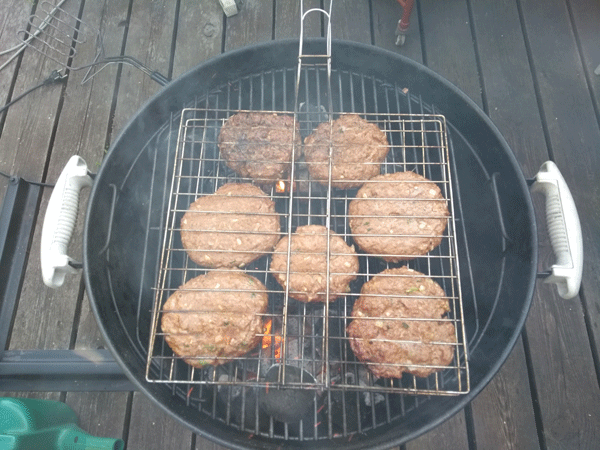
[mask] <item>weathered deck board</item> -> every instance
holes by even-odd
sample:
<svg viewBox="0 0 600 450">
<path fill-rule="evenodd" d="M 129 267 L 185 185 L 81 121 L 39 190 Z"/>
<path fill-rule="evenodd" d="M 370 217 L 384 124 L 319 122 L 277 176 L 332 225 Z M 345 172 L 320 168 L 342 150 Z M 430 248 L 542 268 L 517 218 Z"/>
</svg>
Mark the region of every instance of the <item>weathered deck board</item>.
<svg viewBox="0 0 600 450">
<path fill-rule="evenodd" d="M 473 4 L 474 27 L 477 38 L 477 47 L 484 84 L 483 99 L 488 113 L 506 139 L 526 172 L 535 171 L 547 157 L 543 142 L 543 134 L 529 66 L 522 63 L 527 57 L 516 5 L 509 1 L 483 1 Z M 541 447 L 538 440 L 523 344 L 520 338 L 504 366 L 486 389 L 472 403 L 475 436 L 477 443 L 485 448 L 498 442 L 505 442 L 506 448 L 517 449 L 537 449 Z"/>
<path fill-rule="evenodd" d="M 372 0 L 372 13 L 374 45 L 410 58 L 418 62 L 422 63 L 422 50 L 418 10 L 416 3 L 412 11 L 410 19 L 410 25 L 404 45 L 401 47 L 395 46 L 395 31 L 402 14 L 402 9 L 398 3 L 394 1 L 384 0 Z"/>
<path fill-rule="evenodd" d="M 24 29 L 30 12 L 30 8 L 23 8 L 21 0 L 11 0 L 0 3 L 0 40 L 3 44 L 1 51 L 6 51 L 21 43 L 17 34 L 18 30 Z M 21 57 L 14 57 L 15 52 L 8 52 L 0 57 L 0 66 L 7 64 L 5 68 L 0 71 L 0 107 L 5 105 L 14 96 L 9 96 L 16 74 L 18 65 Z M 10 173 L 11 169 L 9 159 L 4 157 L 4 152 L 0 152 L 0 171 Z M 0 176 L 0 198 L 4 198 L 8 181 L 4 177 Z M 0 136 L 2 135 L 4 128 L 3 126 L 6 112 L 0 113 Z M 8 61 L 12 59 L 12 63 Z"/>
<path fill-rule="evenodd" d="M 275 26 L 274 35 L 275 39 L 299 38 L 300 34 L 300 14 L 301 0 L 289 0 L 284 2 L 280 1 L 276 2 L 275 20 Z M 304 38 L 321 37 L 321 26 L 325 18 L 322 13 L 314 11 L 305 16 L 304 25 Z M 304 13 L 314 8 L 321 8 L 321 2 L 318 0 L 304 0 Z"/>
<path fill-rule="evenodd" d="M 466 1 L 439 2 L 434 0 L 420 0 L 420 10 L 422 15 L 423 57 L 423 63 L 458 87 L 481 107 L 481 89 L 472 39 L 469 16 Z"/>
<path fill-rule="evenodd" d="M 514 349 L 501 369 L 488 385 L 474 400 L 471 404 L 475 440 L 477 447 L 485 449 L 500 448 L 514 450 L 540 450 L 540 444 L 538 440 L 534 413 L 522 340 L 518 339 Z"/>
<path fill-rule="evenodd" d="M 524 0 L 521 4 L 531 53 L 532 64 L 535 68 L 542 116 L 547 130 L 550 154 L 560 168 L 573 193 L 582 221 L 585 256 L 588 261 L 598 261 L 600 251 L 597 239 L 598 217 L 593 211 L 598 211 L 597 168 L 599 161 L 600 134 L 570 23 L 566 6 L 563 2 L 548 1 L 542 11 L 533 2 Z M 543 436 L 548 448 L 591 448 L 600 440 L 598 433 L 600 416 L 598 383 L 588 339 L 593 338 L 597 346 L 599 337 L 592 326 L 590 338 L 585 325 L 581 300 L 577 298 L 568 301 L 558 298 L 554 290 L 544 285 L 538 285 L 536 299 L 527 323 L 527 333 L 543 423 Z M 598 297 L 598 285 L 597 274 L 585 265 L 582 291 L 591 301 L 587 309 L 593 323 L 597 322 L 598 311 L 593 307 Z"/>
<path fill-rule="evenodd" d="M 90 81 L 82 85 L 86 70 L 72 72 L 65 94 L 65 106 L 60 117 L 55 144 L 48 171 L 48 178 L 55 180 L 72 154 L 78 154 L 85 159 L 91 171 L 96 172 L 104 156 L 106 138 L 117 71 L 115 65 L 98 72 Z M 67 394 L 65 401 L 78 415 L 81 427 L 93 435 L 109 437 L 123 437 L 127 426 L 127 404 L 130 393 L 122 392 L 76 392 Z M 104 50 L 109 54 L 118 54 L 121 47 L 125 28 L 122 23 L 127 18 L 128 2 L 120 1 L 87 2 L 81 19 L 90 27 L 103 33 Z M 104 347 L 104 342 L 91 311 L 87 295 L 77 299 L 81 303 L 79 316 L 73 325 L 78 333 L 75 343 L 75 349 L 96 349 Z M 91 38 L 79 48 L 73 63 L 74 67 L 82 66 L 95 59 L 96 52 L 95 39 Z M 74 233 L 72 250 L 78 259 L 82 249 L 83 227 L 80 221 Z M 88 199 L 85 194 L 82 199 L 83 206 Z M 81 127 L 73 127 L 73 123 L 81 123 Z M 65 297 L 78 298 L 75 293 Z"/>
<path fill-rule="evenodd" d="M 370 15 L 368 2 L 359 2 L 352 0 L 338 0 L 333 3 L 331 16 L 332 32 L 332 38 L 336 39 L 340 39 L 369 44 L 371 43 L 370 22 Z"/>
<path fill-rule="evenodd" d="M 584 228 L 584 255 L 585 261 L 584 277 L 582 286 L 587 315 L 594 340 L 596 353 L 600 348 L 600 282 L 597 275 L 598 261 L 600 257 L 600 245 L 597 238 L 599 222 L 597 214 L 587 215 L 590 211 L 598 211 L 600 207 L 597 173 L 599 173 L 587 164 L 598 164 L 598 144 L 597 127 L 594 131 L 594 118 L 598 127 L 600 127 L 600 76 L 593 72 L 600 64 L 600 50 L 598 24 L 600 20 L 600 9 L 597 2 L 588 1 L 572 1 L 568 3 L 572 12 L 573 22 L 578 40 L 586 82 L 590 91 L 591 108 L 596 116 L 591 116 L 590 107 L 584 103 L 581 114 L 585 116 L 581 126 L 589 129 L 590 135 L 573 136 L 572 149 L 567 147 L 567 142 L 559 144 L 562 151 L 555 151 L 557 159 L 569 165 L 577 158 L 572 173 L 576 180 L 575 190 L 580 191 L 575 194 Z M 583 186 L 579 186 L 578 169 L 585 174 Z M 585 100 L 585 92 L 579 92 L 578 98 Z M 600 363 L 596 360 L 596 370 L 600 376 Z M 593 153 L 586 156 L 582 153 Z M 579 159 L 580 154 L 583 159 Z"/>
<path fill-rule="evenodd" d="M 63 294 L 47 288 L 42 284 L 39 252 L 41 222 L 38 219 L 14 325 L 18 333 L 13 333 L 10 343 L 11 349 L 27 349 L 42 348 L 46 349 L 67 348 L 70 342 L 76 298 L 65 299 Z M 9 163 L 10 171 L 30 180 L 42 181 L 44 167 L 52 147 L 53 131 L 59 109 L 62 86 L 58 85 L 34 92 L 9 109 L 4 133 L 0 139 L 0 152 Z M 23 59 L 17 84 L 19 92 L 40 82 L 58 65 L 29 48 Z M 79 280 L 71 278 L 65 283 L 69 292 L 78 292 Z M 68 10 L 76 14 L 77 8 L 72 7 Z"/>
<path fill-rule="evenodd" d="M 203 2 L 199 5 L 196 0 L 181 0 L 178 22 L 177 38 L 173 63 L 173 76 L 176 77 L 204 61 L 221 53 L 223 30 L 223 12 L 217 2 Z M 192 437 L 193 445 L 192 450 L 220 450 L 225 449 L 201 436 L 197 435 Z M 162 412 L 162 418 L 156 406 L 152 405 L 158 421 L 176 422 L 171 418 Z M 183 443 L 188 444 L 187 436 Z M 139 430 L 144 430 L 142 425 Z M 175 427 L 175 423 L 169 425 Z"/>
<path fill-rule="evenodd" d="M 175 21 L 176 3 L 165 0 L 153 2 L 134 1 L 128 21 L 127 40 L 125 48 L 125 54 L 136 58 L 149 68 L 168 77 Z M 192 433 L 165 415 L 162 410 L 148 400 L 143 394 L 136 392 L 133 397 L 130 422 L 126 425 L 128 437 L 127 444 L 130 448 L 162 448 L 170 444 L 180 449 L 180 443 L 186 442 L 185 448 L 191 448 Z M 148 98 L 161 89 L 160 85 L 138 70 L 129 66 L 123 66 L 120 78 L 118 97 L 113 124 L 113 139 Z M 159 423 L 154 427 L 148 428 L 150 423 Z"/>
<path fill-rule="evenodd" d="M 271 40 L 273 35 L 273 2 L 261 0 L 246 0 L 238 14 L 226 19 L 225 51 L 228 51 L 255 43 L 265 42 Z"/>
<path fill-rule="evenodd" d="M 469 447 L 466 430 L 465 416 L 462 410 L 440 425 L 429 432 L 409 442 L 405 446 L 405 450 L 442 450 L 451 448 L 454 449 L 468 449 Z"/>
<path fill-rule="evenodd" d="M 599 113 L 600 101 L 600 76 L 593 73 L 600 65 L 600 45 L 598 45 L 598 23 L 600 23 L 600 10 L 596 1 L 591 0 L 568 1 L 568 6 L 572 14 L 572 18 L 575 32 L 580 50 L 587 78 L 591 86 L 592 94 L 591 98 L 595 105 L 597 119 L 600 123 Z"/>
<path fill-rule="evenodd" d="M 140 393 L 135 393 L 132 406 L 132 410 L 127 447 L 133 449 L 165 449 L 169 448 L 178 449 L 192 449 L 192 434 L 190 430 L 168 416 L 148 398 Z"/>
<path fill-rule="evenodd" d="M 199 2 L 195 0 L 181 0 L 178 18 L 176 44 L 173 65 L 173 78 L 177 77 L 204 61 L 221 53 L 223 26 L 223 12 L 217 2 Z"/>
</svg>

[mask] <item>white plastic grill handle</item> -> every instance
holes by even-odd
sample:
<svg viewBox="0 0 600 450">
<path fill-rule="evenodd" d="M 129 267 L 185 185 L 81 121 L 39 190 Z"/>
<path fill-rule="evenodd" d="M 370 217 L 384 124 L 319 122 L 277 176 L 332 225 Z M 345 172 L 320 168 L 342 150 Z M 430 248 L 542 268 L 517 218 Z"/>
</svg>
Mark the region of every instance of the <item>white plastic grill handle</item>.
<svg viewBox="0 0 600 450">
<path fill-rule="evenodd" d="M 564 179 L 557 166 L 551 161 L 547 161 L 541 166 L 531 191 L 544 193 L 546 197 L 546 213 L 548 230 L 552 247 L 556 257 L 556 262 L 551 268 L 551 274 L 544 282 L 556 284 L 560 296 L 566 299 L 570 299 L 578 295 L 582 278 L 583 262 L 583 246 L 581 226 L 575 204 L 570 191 Z"/>
<path fill-rule="evenodd" d="M 78 271 L 69 264 L 77 262 L 67 255 L 67 249 L 75 226 L 81 189 L 92 185 L 92 179 L 89 175 L 86 162 L 78 156 L 72 156 L 63 170 L 55 186 L 49 201 L 42 229 L 41 246 L 41 264 L 43 281 L 49 287 L 56 288 L 63 285 L 66 273 L 74 273 Z"/>
</svg>

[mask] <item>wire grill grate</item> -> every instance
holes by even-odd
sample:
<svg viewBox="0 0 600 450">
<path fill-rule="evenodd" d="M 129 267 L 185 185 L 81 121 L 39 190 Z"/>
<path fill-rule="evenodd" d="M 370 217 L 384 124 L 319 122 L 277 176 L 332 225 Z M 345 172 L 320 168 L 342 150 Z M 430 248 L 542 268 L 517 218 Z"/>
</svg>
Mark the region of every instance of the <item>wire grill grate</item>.
<svg viewBox="0 0 600 450">
<path fill-rule="evenodd" d="M 323 225 L 341 236 L 350 246 L 354 243 L 348 223 L 348 206 L 358 189 L 343 190 L 329 187 L 310 178 L 304 161 L 297 157 L 291 178 L 269 186 L 258 180 L 242 178 L 229 169 L 221 158 L 218 145 L 219 132 L 226 120 L 240 109 L 186 108 L 181 116 L 162 260 L 155 300 L 147 368 L 147 381 L 176 384 L 252 387 L 282 386 L 307 389 L 452 395 L 469 392 L 468 366 L 459 279 L 451 180 L 445 119 L 437 114 L 361 113 L 362 117 L 378 126 L 387 135 L 390 150 L 381 170 L 382 174 L 413 170 L 439 185 L 451 213 L 441 244 L 426 255 L 407 262 L 388 264 L 376 256 L 359 252 L 360 268 L 346 295 L 331 303 L 305 304 L 290 298 L 288 291 L 275 282 L 269 268 L 271 255 L 263 256 L 243 269 L 266 285 L 270 305 L 263 316 L 264 328 L 259 345 L 247 354 L 221 366 L 200 368 L 190 367 L 166 345 L 160 328 L 161 308 L 168 297 L 186 281 L 207 271 L 189 259 L 181 244 L 179 223 L 187 208 L 197 197 L 212 194 L 226 182 L 244 182 L 260 184 L 275 203 L 283 237 L 303 225 Z M 386 268 L 406 265 L 431 277 L 443 287 L 450 304 L 450 314 L 435 321 L 452 323 L 456 330 L 452 364 L 425 378 L 405 374 L 401 379 L 378 379 L 366 370 L 366 364 L 357 360 L 350 349 L 346 328 L 352 319 L 350 313 L 364 283 Z M 319 108 L 308 109 L 295 112 L 267 110 L 263 112 L 294 115 L 299 123 L 301 136 L 305 137 L 320 121 L 334 119 Z M 264 378 L 268 369 L 274 366 L 280 367 L 279 378 L 275 381 Z M 289 367 L 303 368 L 297 380 L 284 376 Z M 294 148 L 294 155 L 301 155 L 301 148 Z M 425 317 L 411 320 L 425 322 Z M 433 346 L 446 344 L 432 342 Z M 224 221 L 229 213 L 223 212 Z"/>
</svg>

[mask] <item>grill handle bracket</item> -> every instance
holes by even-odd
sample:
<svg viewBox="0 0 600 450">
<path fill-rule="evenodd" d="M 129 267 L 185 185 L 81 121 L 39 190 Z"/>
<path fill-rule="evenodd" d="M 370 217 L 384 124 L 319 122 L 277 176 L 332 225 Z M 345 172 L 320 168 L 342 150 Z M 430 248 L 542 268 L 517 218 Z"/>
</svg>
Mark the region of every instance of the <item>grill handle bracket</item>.
<svg viewBox="0 0 600 450">
<path fill-rule="evenodd" d="M 559 294 L 562 298 L 569 299 L 578 295 L 582 278 L 583 262 L 583 246 L 581 226 L 575 203 L 568 187 L 560 171 L 554 162 L 546 161 L 541 167 L 532 186 L 532 192 L 540 192 L 546 196 L 546 212 L 547 226 L 552 247 L 556 257 L 556 262 L 551 268 L 551 274 L 543 280 L 547 283 L 556 284 Z"/>
<path fill-rule="evenodd" d="M 61 173 L 50 198 L 43 224 L 41 240 L 41 265 L 43 281 L 48 287 L 55 288 L 62 286 L 67 273 L 77 273 L 78 268 L 82 267 L 80 263 L 67 255 L 67 250 L 75 225 L 78 211 L 80 191 L 85 187 L 90 187 L 93 181 L 91 175 L 88 171 L 87 164 L 81 157 L 74 155 L 70 159 Z"/>
</svg>

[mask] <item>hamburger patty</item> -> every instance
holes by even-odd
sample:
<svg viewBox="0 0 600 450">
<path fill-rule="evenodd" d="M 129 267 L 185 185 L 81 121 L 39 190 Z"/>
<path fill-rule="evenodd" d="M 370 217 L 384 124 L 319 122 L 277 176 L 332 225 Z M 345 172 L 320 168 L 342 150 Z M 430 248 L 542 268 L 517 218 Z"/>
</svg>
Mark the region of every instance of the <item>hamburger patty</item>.
<svg viewBox="0 0 600 450">
<path fill-rule="evenodd" d="M 213 271 L 189 280 L 167 299 L 163 307 L 161 326 L 166 341 L 175 354 L 183 358 L 186 363 L 199 368 L 208 364 L 217 365 L 225 363 L 236 357 L 243 355 L 260 343 L 263 324 L 262 315 L 267 310 L 268 298 L 265 286 L 257 279 L 238 270 L 224 272 Z"/>
<path fill-rule="evenodd" d="M 237 173 L 245 177 L 250 177 L 267 182 L 275 181 L 285 178 L 291 168 L 292 160 L 292 144 L 295 143 L 296 157 L 300 156 L 301 142 L 299 125 L 292 116 L 260 112 L 241 112 L 230 116 L 221 129 L 218 139 L 219 148 L 226 165 Z"/>
<path fill-rule="evenodd" d="M 422 378 L 442 369 L 434 366 L 447 366 L 452 362 L 456 340 L 454 326 L 451 322 L 439 320 L 450 311 L 449 303 L 441 286 L 423 274 L 405 267 L 385 270 L 363 285 L 360 296 L 355 303 L 352 312 L 353 320 L 347 328 L 351 348 L 358 359 L 366 363 L 369 370 L 376 376 L 399 378 L 406 372 Z"/>
<path fill-rule="evenodd" d="M 386 135 L 376 124 L 368 122 L 355 114 L 342 115 L 331 123 L 327 122 L 319 124 L 312 134 L 306 137 L 304 141 L 304 154 L 311 177 L 323 184 L 327 185 L 329 172 L 329 146 L 332 145 L 332 186 L 345 189 L 361 186 L 365 180 L 380 174 L 380 165 L 385 160 L 390 148 Z"/>
<path fill-rule="evenodd" d="M 192 260 L 201 266 L 213 268 L 220 267 L 242 267 L 263 255 L 271 251 L 279 238 L 280 225 L 279 218 L 275 212 L 275 204 L 261 189 L 250 184 L 229 183 L 224 185 L 213 194 L 198 198 L 189 208 L 181 220 L 181 237 L 183 246 Z"/>
<path fill-rule="evenodd" d="M 320 225 L 299 226 L 291 239 L 291 247 L 289 295 L 297 300 L 305 302 L 326 301 L 327 278 L 326 274 L 327 266 L 327 228 Z M 349 292 L 349 283 L 356 278 L 359 267 L 358 258 L 353 248 L 347 245 L 337 233 L 330 231 L 330 266 L 329 301 L 333 301 L 339 296 Z M 285 236 L 277 244 L 271 261 L 270 270 L 278 282 L 285 288 L 286 284 L 286 271 L 288 260 L 287 254 L 289 238 Z"/>
<path fill-rule="evenodd" d="M 388 262 L 395 262 L 412 259 L 416 256 L 426 254 L 441 243 L 449 214 L 446 202 L 438 186 L 429 180 L 413 172 L 398 172 L 376 176 L 369 181 L 357 192 L 356 198 L 350 202 L 348 210 L 349 214 L 349 223 L 355 243 L 365 252 L 379 255 Z"/>
</svg>

